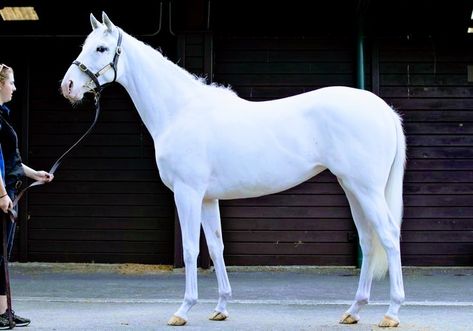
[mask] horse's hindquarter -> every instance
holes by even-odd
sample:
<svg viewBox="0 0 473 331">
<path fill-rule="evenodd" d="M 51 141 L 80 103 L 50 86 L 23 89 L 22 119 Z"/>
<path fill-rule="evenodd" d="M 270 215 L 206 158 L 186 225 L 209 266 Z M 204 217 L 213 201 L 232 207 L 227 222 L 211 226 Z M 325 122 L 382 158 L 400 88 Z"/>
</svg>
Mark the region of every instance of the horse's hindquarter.
<svg viewBox="0 0 473 331">
<path fill-rule="evenodd" d="M 164 149 L 157 147 L 158 163 L 163 180 L 170 188 L 174 180 L 182 180 L 203 189 L 207 198 L 229 199 L 260 196 L 281 191 L 292 187 L 312 177 L 326 168 L 347 169 L 366 157 L 364 149 L 383 149 L 384 145 L 377 147 L 380 138 L 378 132 L 381 128 L 377 128 L 379 120 L 376 115 L 366 114 L 360 105 L 351 104 L 343 94 L 355 91 L 341 89 L 337 94 L 338 99 L 330 100 L 331 96 L 313 92 L 289 98 L 267 102 L 250 102 L 239 100 L 234 103 L 225 103 L 222 108 L 212 107 L 208 110 L 200 109 L 199 117 L 189 111 L 189 118 L 183 118 L 175 127 L 168 131 Z M 352 109 L 341 109 L 351 106 Z"/>
</svg>

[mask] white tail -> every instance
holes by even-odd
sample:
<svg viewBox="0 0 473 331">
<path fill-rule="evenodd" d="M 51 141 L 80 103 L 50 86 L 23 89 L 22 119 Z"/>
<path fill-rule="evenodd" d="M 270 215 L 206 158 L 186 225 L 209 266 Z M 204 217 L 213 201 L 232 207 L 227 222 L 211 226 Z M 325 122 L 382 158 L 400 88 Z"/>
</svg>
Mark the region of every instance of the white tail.
<svg viewBox="0 0 473 331">
<path fill-rule="evenodd" d="M 397 144 L 396 154 L 393 162 L 385 189 L 385 198 L 392 218 L 400 228 L 402 222 L 403 210 L 403 181 L 406 158 L 406 140 L 402 125 L 402 120 L 398 114 L 393 110 L 393 117 L 396 128 Z M 381 244 L 377 235 L 373 235 L 373 242 L 374 250 L 371 268 L 373 269 L 374 278 L 379 279 L 384 277 L 388 269 L 388 264 L 386 252 Z"/>
</svg>

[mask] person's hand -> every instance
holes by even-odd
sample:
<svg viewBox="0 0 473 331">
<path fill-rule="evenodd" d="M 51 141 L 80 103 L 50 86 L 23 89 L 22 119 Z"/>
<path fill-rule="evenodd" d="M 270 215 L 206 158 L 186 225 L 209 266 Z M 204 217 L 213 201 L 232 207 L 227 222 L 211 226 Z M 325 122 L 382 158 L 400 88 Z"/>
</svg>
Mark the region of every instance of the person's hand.
<svg viewBox="0 0 473 331">
<path fill-rule="evenodd" d="M 12 208 L 12 201 L 8 195 L 8 194 L 0 198 L 0 208 L 4 213 L 8 213 L 8 210 Z"/>
<path fill-rule="evenodd" d="M 36 171 L 35 176 L 34 174 L 34 179 L 41 182 L 45 183 L 49 183 L 50 182 L 54 179 L 54 175 L 49 173 L 45 171 L 39 170 L 41 171 Z"/>
</svg>

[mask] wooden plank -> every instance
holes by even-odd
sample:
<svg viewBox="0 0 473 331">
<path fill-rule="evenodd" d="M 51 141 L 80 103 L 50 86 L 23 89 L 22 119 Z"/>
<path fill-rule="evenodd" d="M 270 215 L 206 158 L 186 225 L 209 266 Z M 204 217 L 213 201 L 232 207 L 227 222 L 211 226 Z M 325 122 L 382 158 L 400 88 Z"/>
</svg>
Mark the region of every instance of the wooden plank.
<svg viewBox="0 0 473 331">
<path fill-rule="evenodd" d="M 218 49 L 229 50 L 240 50 L 242 49 L 250 51 L 267 50 L 279 50 L 283 51 L 289 49 L 295 51 L 318 50 L 330 50 L 339 49 L 349 51 L 346 42 L 350 42 L 342 37 L 339 39 L 330 38 L 312 37 L 307 36 L 303 37 L 292 36 L 290 37 L 279 36 L 276 38 L 260 37 L 252 35 L 246 36 L 239 36 L 235 35 L 222 37 L 217 35 L 215 43 L 216 42 Z"/>
<path fill-rule="evenodd" d="M 272 230 L 264 231 L 256 231 L 252 229 L 248 231 L 224 231 L 223 236 L 227 245 L 231 244 L 233 242 L 237 242 L 241 243 L 246 242 L 271 243 L 292 243 L 296 244 L 319 243 L 331 243 L 350 242 L 349 238 L 354 236 L 352 232 L 342 231 L 309 231 L 305 230 L 297 231 L 290 231 L 286 230 L 282 231 L 276 231 Z"/>
<path fill-rule="evenodd" d="M 117 181 L 128 182 L 126 181 L 141 182 L 152 182 L 154 181 L 161 182 L 158 171 L 153 169 L 147 170 L 136 170 L 125 172 L 122 170 L 113 170 L 115 169 L 102 170 L 96 169 L 98 170 L 85 170 L 81 171 L 75 170 L 61 170 L 61 180 L 74 181 L 94 181 L 98 182 Z"/>
<path fill-rule="evenodd" d="M 122 193 L 117 193 L 112 195 L 108 194 L 93 193 L 87 194 L 78 194 L 70 193 L 66 195 L 59 193 L 55 193 L 41 192 L 41 194 L 31 194 L 29 197 L 29 202 L 30 206 L 37 205 L 41 206 L 53 201 L 55 205 L 81 206 L 88 205 L 97 205 L 114 206 L 118 204 L 125 206 L 141 205 L 142 206 L 149 205 L 172 206 L 173 202 L 172 196 L 167 192 L 155 192 L 148 194 L 131 194 L 126 191 Z"/>
<path fill-rule="evenodd" d="M 439 255 L 416 254 L 412 255 L 402 255 L 402 264 L 406 266 L 446 266 L 444 267 L 453 266 L 469 266 L 473 265 L 473 255 L 461 255 L 451 254 Z"/>
<path fill-rule="evenodd" d="M 167 253 L 142 254 L 138 253 L 112 253 L 108 252 L 104 253 L 100 252 L 84 253 L 62 252 L 30 252 L 29 258 L 33 261 L 44 262 L 64 262 L 87 263 L 132 263 L 155 264 L 160 264 L 171 265 L 172 261 Z"/>
<path fill-rule="evenodd" d="M 293 207 L 280 206 L 278 207 L 268 207 L 264 206 L 254 207 L 226 207 L 221 207 L 221 213 L 222 217 L 244 217 L 253 218 L 257 217 L 268 218 L 285 218 L 292 217 L 315 218 L 348 218 L 352 216 L 348 207 L 321 207 L 315 208 Z"/>
<path fill-rule="evenodd" d="M 453 195 L 437 195 L 421 194 L 417 195 L 411 194 L 404 194 L 404 206 L 422 207 L 439 206 L 448 207 L 471 206 L 473 205 L 473 194 Z"/>
<path fill-rule="evenodd" d="M 278 218 L 277 223 L 274 219 L 254 218 L 225 218 L 222 222 L 223 231 L 233 231 L 237 230 L 258 231 L 266 230 L 281 231 L 331 231 L 354 231 L 355 227 L 352 218 L 343 219 L 339 218 L 335 219 L 325 219 L 295 218 Z"/>
<path fill-rule="evenodd" d="M 468 159 L 410 159 L 407 163 L 407 169 L 418 170 L 428 170 L 426 171 L 435 170 L 473 170 L 473 163 Z"/>
<path fill-rule="evenodd" d="M 407 154 L 408 158 L 441 158 L 445 159 L 460 158 L 473 158 L 473 151 L 471 147 L 458 146 L 442 147 L 413 147 L 408 149 Z M 468 173 L 467 171 L 463 173 Z M 473 130 L 473 124 L 472 127 Z"/>
<path fill-rule="evenodd" d="M 221 207 L 240 206 L 279 206 L 283 205 L 288 206 L 303 206 L 307 207 L 326 206 L 346 206 L 348 203 L 345 195 L 326 195 L 304 194 L 305 195 L 297 194 L 291 194 L 281 193 L 255 198 L 230 200 L 221 202 Z"/>
<path fill-rule="evenodd" d="M 236 50 L 218 49 L 218 64 L 222 65 L 227 62 L 239 62 L 243 63 L 248 62 L 264 63 L 271 62 L 290 62 L 294 63 L 301 62 L 322 62 L 326 63 L 335 62 L 351 62 L 352 58 L 349 50 L 344 49 L 340 50 L 303 50 L 295 52 L 289 50 L 275 51 L 268 51 L 264 50 L 260 51 L 248 50 Z"/>
<path fill-rule="evenodd" d="M 464 146 L 473 147 L 473 135 L 429 135 L 426 134 L 422 135 L 411 135 L 407 137 L 409 146 L 422 146 L 426 147 L 431 146 L 435 147 L 446 146 L 450 146 L 454 147 L 459 146 Z"/>
<path fill-rule="evenodd" d="M 243 252 L 248 255 L 307 255 L 311 255 L 315 254 L 322 255 L 351 255 L 354 251 L 354 245 L 351 243 L 305 243 L 301 242 L 293 243 L 249 243 L 231 242 L 225 244 L 225 251 L 227 255 L 241 254 Z"/>
<path fill-rule="evenodd" d="M 99 183 L 95 181 L 90 182 L 82 181 L 61 181 L 60 178 L 56 178 L 55 181 L 56 181 L 55 185 L 45 186 L 41 188 L 42 192 L 60 193 L 67 194 L 71 192 L 75 194 L 80 193 L 84 194 L 95 193 L 103 193 L 112 194 L 123 192 L 124 183 L 115 181 L 105 182 Z M 153 182 L 126 182 L 126 193 L 150 194 L 165 189 L 165 186 L 160 182 L 157 181 Z M 33 190 L 30 194 L 34 194 Z M 57 176 L 59 177 L 59 172 Z"/>
<path fill-rule="evenodd" d="M 251 265 L 255 266 L 264 265 L 274 266 L 287 265 L 336 265 L 340 266 L 355 265 L 356 262 L 352 255 L 305 255 L 301 256 L 289 255 L 261 255 L 257 254 L 249 255 L 229 255 L 225 254 L 225 260 L 227 265 Z"/>
<path fill-rule="evenodd" d="M 469 218 L 473 213 L 473 207 L 469 207 L 463 206 L 460 207 L 456 206 L 445 207 L 431 206 L 427 208 L 423 206 L 421 207 L 404 207 L 404 218 L 428 218 L 432 219 L 439 218 L 445 218 L 449 217 L 456 218 Z"/>
<path fill-rule="evenodd" d="M 30 229 L 29 236 L 29 240 L 57 240 L 59 237 L 61 240 L 74 241 L 80 240 L 85 241 L 102 241 L 106 242 L 111 241 L 122 241 L 145 242 L 170 242 L 170 234 L 173 232 L 160 230 L 131 230 L 127 229 L 123 230 L 121 229 L 117 230 L 103 229 L 104 230 L 96 229 Z"/>
<path fill-rule="evenodd" d="M 167 231 L 172 232 L 174 228 L 167 217 L 114 217 L 112 218 L 108 217 L 92 218 L 87 216 L 85 217 L 69 217 L 65 218 L 60 216 L 53 216 L 49 215 L 45 216 L 40 216 L 32 215 L 29 220 L 28 226 L 31 230 L 44 229 L 56 229 L 79 230 L 154 230 Z"/>
<path fill-rule="evenodd" d="M 473 191 L 473 184 L 469 183 L 450 183 L 447 185 L 444 183 L 416 183 L 412 184 L 407 182 L 404 186 L 404 193 L 407 194 L 471 194 Z"/>
<path fill-rule="evenodd" d="M 473 250 L 473 243 L 448 243 L 441 242 L 429 243 L 425 243 L 401 242 L 401 251 L 403 256 L 410 255 L 470 255 Z"/>
<path fill-rule="evenodd" d="M 405 231 L 416 231 L 414 230 L 423 231 L 427 230 L 436 231 L 442 230 L 457 231 L 473 231 L 473 218 L 464 218 L 460 219 L 452 218 L 421 219 L 417 218 L 410 218 L 403 221 L 402 226 L 402 230 Z"/>
<path fill-rule="evenodd" d="M 83 217 L 87 216 L 92 217 L 147 217 L 150 215 L 155 215 L 159 217 L 172 217 L 172 210 L 167 206 L 139 206 L 141 205 L 128 206 L 116 205 L 112 207 L 110 206 L 97 205 L 81 206 L 74 206 L 52 205 L 47 208 L 47 210 L 42 206 L 31 205 L 30 208 L 30 214 L 33 216 L 44 216 L 53 215 L 57 217 Z"/>
<path fill-rule="evenodd" d="M 423 74 L 380 74 L 380 86 L 405 86 L 409 85 L 420 86 L 459 86 L 467 84 L 465 74 L 436 74 L 438 75 L 430 74 L 431 75 Z"/>
<path fill-rule="evenodd" d="M 256 86 L 305 86 L 340 85 L 345 85 L 350 86 L 353 84 L 352 79 L 352 75 L 350 74 L 337 73 L 332 75 L 318 74 L 295 74 L 291 75 L 283 74 L 260 74 L 256 75 L 244 74 L 220 74 L 216 80 L 223 83 L 227 82 L 231 84 L 237 92 L 239 87 Z"/>
<path fill-rule="evenodd" d="M 446 231 L 431 231 L 427 230 L 423 231 L 405 231 L 405 229 L 402 233 L 402 242 L 405 243 L 411 242 L 414 243 L 454 243 L 458 244 L 461 243 L 473 243 L 473 230 L 454 231 L 450 230 Z"/>
<path fill-rule="evenodd" d="M 404 128 L 408 135 L 415 133 L 416 134 L 433 134 L 431 133 L 440 134 L 460 134 L 469 135 L 473 134 L 473 126 L 471 122 L 453 122 L 437 123 L 421 122 L 409 123 L 409 122 L 404 124 Z"/>
<path fill-rule="evenodd" d="M 352 74 L 353 70 L 353 65 L 351 61 L 345 62 L 326 63 L 313 61 L 301 62 L 289 62 L 230 62 L 223 64 L 222 63 L 217 67 L 216 74 L 220 75 L 231 74 L 252 74 L 256 75 L 265 74 L 284 74 L 288 75 L 295 74 L 330 74 L 337 73 Z"/>
<path fill-rule="evenodd" d="M 405 182 L 418 183 L 428 182 L 447 183 L 456 183 L 473 182 L 473 171 L 431 171 L 427 172 L 423 171 L 416 171 L 410 170 L 405 173 Z M 426 149 L 422 148 L 422 154 L 425 157 L 431 157 L 431 155 L 427 154 Z M 439 151 L 437 155 L 443 155 Z M 438 146 L 436 150 L 440 149 Z M 468 157 L 466 154 L 464 158 Z"/>
<path fill-rule="evenodd" d="M 109 169 L 129 171 L 130 170 L 147 170 L 152 169 L 158 172 L 155 157 L 129 158 L 125 158 L 121 156 L 117 156 L 113 158 L 103 159 L 105 158 L 95 159 L 75 157 L 72 156 L 67 158 L 62 164 L 58 173 L 67 170 L 104 170 Z M 55 159 L 36 156 L 33 161 L 35 164 L 51 166 Z"/>
<path fill-rule="evenodd" d="M 461 61 L 447 62 L 390 62 L 384 61 L 380 63 L 380 72 L 383 74 L 407 74 L 407 64 L 409 64 L 409 73 L 414 74 L 465 74 L 466 63 Z"/>
<path fill-rule="evenodd" d="M 393 86 L 383 86 L 380 90 L 381 95 L 385 98 L 401 98 L 405 97 L 414 98 L 468 98 L 471 92 L 469 87 L 461 86 Z"/>
<path fill-rule="evenodd" d="M 105 253 L 118 254 L 148 254 L 153 253 L 166 254 L 172 251 L 168 242 L 147 242 L 125 241 L 94 241 L 48 240 L 29 240 L 29 247 L 31 254 L 38 253 L 60 253 L 73 253 L 77 254 L 92 253 L 107 254 Z"/>
</svg>

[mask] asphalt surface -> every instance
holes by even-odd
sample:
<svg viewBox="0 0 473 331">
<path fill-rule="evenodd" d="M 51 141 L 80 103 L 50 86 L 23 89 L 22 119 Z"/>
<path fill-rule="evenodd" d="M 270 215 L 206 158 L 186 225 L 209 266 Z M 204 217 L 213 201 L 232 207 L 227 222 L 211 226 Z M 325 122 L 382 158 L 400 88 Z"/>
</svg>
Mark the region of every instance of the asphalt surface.
<svg viewBox="0 0 473 331">
<path fill-rule="evenodd" d="M 362 311 L 360 323 L 352 326 L 339 325 L 338 320 L 351 303 L 356 291 L 358 279 L 358 270 L 351 268 L 283 268 L 228 268 L 234 296 L 228 307 L 230 316 L 225 322 L 208 321 L 208 315 L 212 312 L 217 300 L 217 286 L 214 271 L 199 271 L 199 302 L 189 314 L 189 321 L 185 327 L 170 327 L 165 323 L 180 305 L 184 292 L 184 270 L 163 271 L 159 267 L 128 265 L 11 263 L 10 269 L 13 297 L 13 307 L 17 314 L 30 318 L 32 322 L 25 330 L 169 330 L 178 328 L 184 331 L 203 330 L 382 330 L 376 326 L 387 309 L 389 290 L 388 279 L 375 282 L 372 290 L 371 303 Z M 401 325 L 396 330 L 462 330 L 473 330 L 473 268 L 404 268 L 406 302 L 400 313 Z"/>
</svg>

